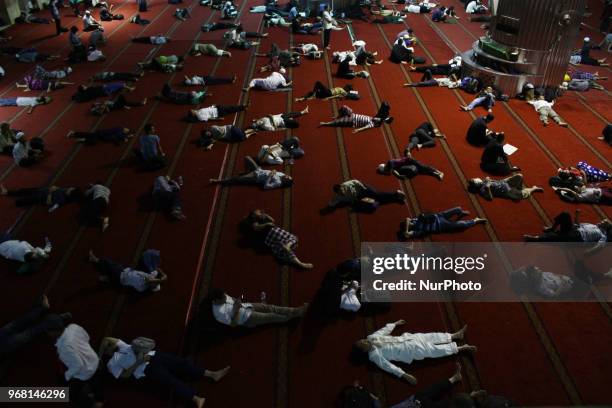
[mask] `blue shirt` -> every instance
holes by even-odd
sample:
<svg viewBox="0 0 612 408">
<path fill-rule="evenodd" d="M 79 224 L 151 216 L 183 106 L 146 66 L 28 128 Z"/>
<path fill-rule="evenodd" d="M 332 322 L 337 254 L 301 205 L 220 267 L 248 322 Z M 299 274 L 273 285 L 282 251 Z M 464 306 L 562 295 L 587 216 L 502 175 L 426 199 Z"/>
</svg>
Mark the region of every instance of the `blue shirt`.
<svg viewBox="0 0 612 408">
<path fill-rule="evenodd" d="M 158 135 L 143 135 L 140 139 L 139 146 L 140 144 L 140 150 L 143 160 L 150 160 L 160 155 L 159 154 L 157 147 L 160 140 Z"/>
</svg>

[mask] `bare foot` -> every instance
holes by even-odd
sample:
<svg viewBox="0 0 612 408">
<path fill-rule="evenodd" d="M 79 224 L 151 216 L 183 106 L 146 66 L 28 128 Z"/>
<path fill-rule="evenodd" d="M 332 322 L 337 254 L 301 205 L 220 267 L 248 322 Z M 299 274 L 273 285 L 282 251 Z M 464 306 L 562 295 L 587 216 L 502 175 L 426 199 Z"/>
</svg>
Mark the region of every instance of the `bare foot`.
<svg viewBox="0 0 612 408">
<path fill-rule="evenodd" d="M 46 309 L 50 309 L 50 305 L 49 300 L 46 294 L 43 294 L 40 300 L 40 303 L 42 307 Z"/>
<path fill-rule="evenodd" d="M 7 195 L 8 191 L 4 185 L 2 184 L 0 184 L 0 195 Z"/>
<path fill-rule="evenodd" d="M 108 217 L 104 217 L 102 221 L 102 232 L 105 232 L 108 228 L 110 224 L 109 219 Z"/>
<path fill-rule="evenodd" d="M 229 366 L 228 366 L 220 370 L 215 371 L 211 371 L 207 370 L 205 374 L 205 376 L 210 378 L 214 381 L 216 382 L 220 380 L 226 375 L 227 375 L 231 367 Z"/>
<path fill-rule="evenodd" d="M 92 250 L 90 250 L 88 254 L 88 261 L 93 263 L 97 263 L 99 260 L 100 259 L 96 257 Z"/>
<path fill-rule="evenodd" d="M 463 340 L 465 333 L 467 329 L 467 325 L 463 325 L 465 326 L 453 335 L 454 339 L 459 340 Z"/>
</svg>

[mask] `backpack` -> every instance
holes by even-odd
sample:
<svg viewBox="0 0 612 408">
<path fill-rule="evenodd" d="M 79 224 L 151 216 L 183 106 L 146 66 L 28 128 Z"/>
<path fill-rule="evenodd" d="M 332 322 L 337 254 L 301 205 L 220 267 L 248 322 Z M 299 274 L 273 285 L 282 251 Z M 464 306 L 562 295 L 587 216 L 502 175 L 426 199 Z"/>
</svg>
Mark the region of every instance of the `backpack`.
<svg viewBox="0 0 612 408">
<path fill-rule="evenodd" d="M 131 341 L 131 347 L 133 351 L 136 355 L 141 354 L 146 354 L 154 350 L 156 345 L 155 341 L 149 338 L 145 337 L 138 337 Z"/>
<path fill-rule="evenodd" d="M 338 403 L 338 408 L 372 408 L 373 404 L 372 397 L 368 391 L 362 387 L 348 386 L 341 392 Z"/>
</svg>

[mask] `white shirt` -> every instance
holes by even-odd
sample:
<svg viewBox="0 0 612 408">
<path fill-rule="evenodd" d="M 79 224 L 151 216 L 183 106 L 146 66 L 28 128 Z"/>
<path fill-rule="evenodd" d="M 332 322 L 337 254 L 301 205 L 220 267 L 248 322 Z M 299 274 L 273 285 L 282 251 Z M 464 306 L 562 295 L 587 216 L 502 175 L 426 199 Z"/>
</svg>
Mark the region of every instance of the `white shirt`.
<svg viewBox="0 0 612 408">
<path fill-rule="evenodd" d="M 483 6 L 478 4 L 476 4 L 478 3 L 474 0 L 470 2 L 466 8 L 466 13 L 474 13 L 479 6 Z"/>
<path fill-rule="evenodd" d="M 351 51 L 338 51 L 333 54 L 338 57 L 338 62 L 343 62 L 346 58 L 350 58 L 349 63 L 350 66 L 355 66 L 357 65 L 355 52 Z"/>
<path fill-rule="evenodd" d="M 232 321 L 233 309 L 235 301 L 232 297 L 226 295 L 225 303 L 221 304 L 213 304 L 212 308 L 214 317 L 219 322 L 228 325 L 230 325 Z M 237 325 L 243 325 L 247 321 L 250 316 L 252 312 L 252 305 L 247 303 L 243 303 L 238 313 Z"/>
<path fill-rule="evenodd" d="M 451 89 L 456 88 L 460 85 L 460 81 L 453 81 L 449 78 L 448 77 L 446 78 L 435 78 L 436 81 L 440 87 L 447 87 Z"/>
<path fill-rule="evenodd" d="M 332 29 L 334 21 L 329 10 L 325 10 L 322 15 L 323 23 L 323 29 L 328 30 Z"/>
<path fill-rule="evenodd" d="M 570 290 L 573 286 L 573 280 L 569 277 L 564 275 L 560 275 L 548 272 L 542 272 L 540 280 L 536 287 L 537 292 L 542 295 L 548 297 L 554 297 L 559 296 L 565 293 Z"/>
<path fill-rule="evenodd" d="M 83 19 L 83 24 L 85 29 L 89 27 L 90 26 L 95 24 L 95 21 L 91 15 L 87 15 L 87 14 L 83 16 L 82 21 Z"/>
<path fill-rule="evenodd" d="M 99 359 L 96 353 L 89 344 L 90 337 L 82 327 L 75 324 L 70 324 L 64 330 L 62 334 L 58 339 L 55 344 L 59 358 L 67 368 L 64 376 L 67 381 L 73 378 L 86 381 L 93 377 L 99 365 Z"/>
<path fill-rule="evenodd" d="M 257 85 L 257 86 L 266 90 L 274 90 L 278 88 L 288 86 L 285 77 L 281 73 L 277 72 L 273 72 L 266 78 L 258 78 L 253 80 L 252 83 Z"/>
<path fill-rule="evenodd" d="M 132 287 L 139 292 L 145 292 L 149 290 L 156 292 L 160 290 L 161 288 L 159 284 L 152 288 L 147 284 L 147 278 L 156 278 L 159 272 L 155 271 L 148 273 L 130 268 L 125 268 L 122 272 L 120 276 L 120 283 L 124 286 Z"/>
<path fill-rule="evenodd" d="M 307 54 L 311 52 L 316 52 L 319 50 L 317 45 L 316 44 L 308 43 L 309 44 L 304 44 L 301 46 L 301 50 L 303 54 Z"/>
<path fill-rule="evenodd" d="M 214 105 L 209 107 L 200 109 L 195 111 L 195 115 L 199 121 L 207 121 L 211 119 L 214 119 L 218 117 L 218 111 L 217 107 Z"/>
<path fill-rule="evenodd" d="M 342 293 L 340 303 L 340 308 L 347 311 L 356 312 L 361 308 L 361 304 L 357 296 L 355 288 L 351 288 L 347 290 L 348 286 L 343 285 L 342 289 Z"/>
<path fill-rule="evenodd" d="M 120 378 L 123 371 L 130 368 L 136 362 L 137 358 L 130 345 L 118 339 L 117 344 L 118 350 L 113 355 L 106 365 L 110 373 L 116 378 Z M 145 376 L 145 370 L 149 362 L 143 362 L 133 372 L 132 374 L 137 380 Z M 155 351 L 151 351 L 146 354 L 150 356 L 155 356 Z"/>
<path fill-rule="evenodd" d="M 16 143 L 13 148 L 12 154 L 14 159 L 15 163 L 19 164 L 21 160 L 22 160 L 27 157 L 28 157 L 28 151 L 29 151 L 27 143 Z"/>
<path fill-rule="evenodd" d="M 98 60 L 104 58 L 104 57 L 103 53 L 99 50 L 96 49 L 88 53 L 87 58 L 87 59 L 89 62 L 93 62 Z"/>
<path fill-rule="evenodd" d="M 279 143 L 270 146 L 266 145 L 262 146 L 258 154 L 258 160 L 262 162 L 272 165 L 283 164 L 283 159 L 282 155 L 283 151 L 282 145 Z"/>
<path fill-rule="evenodd" d="M 36 106 L 42 103 L 36 98 L 38 97 L 17 97 L 16 100 L 16 105 L 19 106 Z"/>
<path fill-rule="evenodd" d="M 0 244 L 0 256 L 1 256 L 9 260 L 24 262 L 26 254 L 30 252 L 34 252 L 35 248 L 29 243 L 25 241 L 13 240 L 8 240 Z"/>
<path fill-rule="evenodd" d="M 553 102 L 549 102 L 544 99 L 538 99 L 536 100 L 528 101 L 529 104 L 533 105 L 536 111 L 539 111 L 541 108 L 546 107 L 552 107 L 554 104 L 554 100 Z"/>
<path fill-rule="evenodd" d="M 419 5 L 409 5 L 404 9 L 408 12 L 413 13 L 420 13 L 420 9 L 421 9 Z"/>
</svg>

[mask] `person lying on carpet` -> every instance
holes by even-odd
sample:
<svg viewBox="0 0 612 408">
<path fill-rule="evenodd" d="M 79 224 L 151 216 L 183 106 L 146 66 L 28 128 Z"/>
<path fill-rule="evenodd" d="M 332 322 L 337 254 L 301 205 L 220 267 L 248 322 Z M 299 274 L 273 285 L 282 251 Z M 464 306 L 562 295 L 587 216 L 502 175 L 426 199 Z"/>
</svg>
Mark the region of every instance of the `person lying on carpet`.
<svg viewBox="0 0 612 408">
<path fill-rule="evenodd" d="M 264 19 L 264 27 L 268 28 L 270 27 L 274 27 L 278 26 L 283 27 L 289 27 L 291 26 L 291 22 L 286 20 L 284 17 L 274 14 L 264 14 L 263 21 Z"/>
<path fill-rule="evenodd" d="M 201 91 L 179 91 L 172 89 L 168 83 L 165 83 L 163 87 L 161 92 L 156 96 L 157 99 L 162 100 L 176 104 L 185 105 L 198 105 L 204 101 L 206 97 L 212 95 L 203 90 Z"/>
<path fill-rule="evenodd" d="M 396 361 L 409 364 L 416 360 L 422 360 L 428 358 L 438 358 L 457 354 L 462 351 L 473 353 L 477 350 L 475 346 L 466 344 L 459 346 L 456 341 L 463 341 L 467 325 L 455 333 L 410 333 L 406 332 L 399 336 L 390 335 L 396 327 L 405 324 L 405 320 L 399 320 L 393 323 L 389 323 L 365 339 L 357 341 L 354 346 L 357 350 L 368 353 L 369 360 L 383 370 L 405 380 L 412 385 L 417 384 L 417 379 L 391 362 Z"/>
<path fill-rule="evenodd" d="M 562 92 L 567 90 L 579 92 L 585 92 L 591 89 L 595 89 L 605 91 L 604 87 L 593 80 L 585 79 L 572 79 L 568 82 L 564 82 L 560 85 L 559 89 L 560 91 L 559 96 L 562 95 Z"/>
<path fill-rule="evenodd" d="M 173 15 L 179 20 L 184 22 L 185 21 L 192 16 L 190 14 L 189 12 L 189 9 L 185 8 L 177 8 L 174 13 Z"/>
<path fill-rule="evenodd" d="M 31 48 L 2 47 L 2 54 L 10 54 L 14 56 L 18 62 L 23 63 L 43 62 L 48 61 L 52 61 L 61 57 L 58 55 L 53 55 L 41 53 L 36 50 L 37 49 Z"/>
<path fill-rule="evenodd" d="M 23 92 L 36 91 L 43 91 L 50 92 L 50 91 L 64 88 L 67 85 L 74 85 L 74 83 L 57 80 L 50 80 L 40 79 L 30 75 L 27 75 L 24 79 L 24 83 L 20 83 L 18 82 L 15 84 L 17 88 L 25 88 Z"/>
<path fill-rule="evenodd" d="M 486 219 L 477 217 L 469 220 L 461 220 L 460 218 L 469 215 L 469 211 L 465 211 L 460 207 L 456 207 L 437 213 L 422 213 L 414 218 L 407 218 L 400 223 L 400 236 L 407 239 L 423 238 L 433 234 L 451 233 L 462 232 L 476 225 L 488 223 Z"/>
<path fill-rule="evenodd" d="M 227 84 L 231 84 L 235 83 L 237 79 L 237 74 L 232 77 L 219 77 L 204 75 L 201 76 L 197 75 L 191 76 L 193 77 L 185 76 L 182 85 L 189 86 L 209 86 Z"/>
<path fill-rule="evenodd" d="M 554 105 L 554 101 L 550 102 L 546 100 L 544 95 L 540 95 L 538 99 L 528 101 L 526 102 L 533 106 L 536 111 L 539 115 L 539 119 L 545 127 L 549 124 L 549 117 L 553 119 L 554 122 L 563 127 L 567 127 L 569 125 L 562 120 L 560 116 L 556 113 L 552 107 Z"/>
<path fill-rule="evenodd" d="M 404 203 L 406 199 L 406 195 L 403 191 L 399 190 L 392 192 L 381 192 L 366 184 L 356 179 L 352 179 L 339 184 L 335 184 L 333 187 L 334 196 L 327 205 L 325 211 L 332 211 L 338 208 L 347 206 L 356 211 L 373 212 L 381 205 L 392 203 Z"/>
<path fill-rule="evenodd" d="M 230 370 L 229 366 L 217 371 L 200 368 L 190 361 L 173 354 L 163 352 L 155 349 L 155 343 L 151 340 L 151 347 L 139 347 L 139 341 L 133 341 L 131 345 L 118 338 L 106 337 L 102 340 L 102 356 L 110 356 L 107 365 L 108 370 L 115 379 L 125 379 L 133 377 L 137 380 L 143 380 L 156 387 L 162 387 L 166 390 L 170 391 L 180 399 L 186 402 L 193 402 L 197 408 L 203 408 L 206 399 L 200 396 L 197 390 L 186 384 L 185 381 L 191 381 L 209 378 L 216 382 L 222 379 Z"/>
<path fill-rule="evenodd" d="M 598 137 L 599 140 L 601 140 L 610 146 L 612 146 L 612 124 L 607 124 L 602 131 L 602 136 Z"/>
<path fill-rule="evenodd" d="M 603 205 L 612 205 L 612 187 L 589 187 L 584 186 L 574 189 L 559 187 L 553 187 L 553 190 L 565 201 L 576 203 L 585 203 Z"/>
<path fill-rule="evenodd" d="M 264 116 L 263 118 L 254 119 L 249 128 L 255 131 L 277 131 L 287 129 L 294 129 L 299 127 L 299 123 L 295 118 L 305 115 L 310 111 L 308 106 L 300 112 L 291 112 Z"/>
<path fill-rule="evenodd" d="M 241 25 L 240 24 L 239 22 L 235 23 L 224 22 L 218 21 L 220 22 L 211 23 L 207 23 L 202 25 L 201 30 L 204 32 L 208 32 L 223 29 L 232 29 L 237 28 Z"/>
<path fill-rule="evenodd" d="M 426 1 L 420 2 L 410 2 L 407 5 L 405 0 L 392 0 L 391 3 L 400 4 L 406 4 L 404 10 L 409 13 L 418 14 L 426 14 L 430 13 L 435 6 L 435 4 Z"/>
<path fill-rule="evenodd" d="M 313 264 L 302 262 L 295 253 L 294 250 L 298 243 L 298 238 L 289 232 L 275 225 L 275 221 L 272 217 L 257 208 L 253 211 L 242 221 L 250 237 L 254 240 L 254 244 L 261 244 L 265 245 L 279 262 L 297 267 L 303 269 L 313 269 Z"/>
<path fill-rule="evenodd" d="M 28 140 L 23 132 L 20 131 L 15 134 L 16 142 L 12 151 L 13 158 L 16 165 L 22 167 L 29 167 L 41 161 L 44 157 L 44 141 L 40 138 L 34 138 L 30 141 Z"/>
<path fill-rule="evenodd" d="M 523 236 L 526 242 L 575 242 L 596 243 L 596 245 L 590 248 L 587 253 L 592 253 L 604 247 L 608 241 L 608 237 L 612 237 L 612 222 L 608 219 L 603 219 L 597 224 L 579 222 L 579 216 L 580 210 L 577 209 L 573 221 L 569 213 L 563 212 L 555 217 L 553 225 L 544 227 L 544 233 L 540 235 L 531 235 L 527 234 Z"/>
<path fill-rule="evenodd" d="M 287 71 L 281 67 L 279 72 L 272 72 L 268 77 L 264 78 L 255 78 L 251 80 L 248 86 L 243 89 L 246 92 L 253 88 L 261 90 L 275 91 L 276 90 L 287 90 L 291 89 L 292 81 L 287 81 L 284 75 Z"/>
<path fill-rule="evenodd" d="M 89 262 L 93 263 L 99 275 L 99 281 L 117 286 L 129 287 L 141 293 L 148 292 L 156 292 L 161 290 L 161 285 L 167 281 L 167 276 L 159 267 L 161 260 L 158 250 L 149 249 L 144 251 L 139 262 L 138 269 L 127 267 L 116 263 L 108 258 L 98 258 L 91 249 L 88 258 Z"/>
<path fill-rule="evenodd" d="M 235 19 L 238 15 L 238 11 L 236 7 L 232 2 L 233 1 L 227 1 L 222 5 L 221 10 L 221 19 L 228 19 L 226 20 Z"/>
<path fill-rule="evenodd" d="M 145 75 L 141 72 L 139 73 L 123 72 L 103 71 L 93 75 L 91 78 L 94 81 L 109 81 L 132 82 L 136 82 Z"/>
<path fill-rule="evenodd" d="M 379 15 L 382 17 L 371 20 L 371 23 L 378 24 L 402 24 L 407 16 L 404 14 L 398 11 L 386 9 L 379 10 L 381 11 L 375 10 L 371 10 L 371 15 Z"/>
<path fill-rule="evenodd" d="M 93 85 L 89 86 L 85 85 L 80 85 L 77 90 L 77 92 L 72 97 L 73 100 L 80 103 L 91 101 L 97 98 L 109 96 L 120 92 L 124 90 L 132 91 L 136 88 L 130 86 L 125 82 L 113 82 L 101 85 Z"/>
<path fill-rule="evenodd" d="M 158 170 L 165 167 L 167 164 L 166 156 L 161 146 L 159 137 L 156 133 L 155 125 L 149 123 L 144 126 L 144 131 L 139 140 L 139 145 L 138 149 L 134 149 L 134 154 L 141 162 L 145 170 L 152 171 Z"/>
<path fill-rule="evenodd" d="M 120 94 L 118 97 L 113 100 L 109 100 L 102 102 L 98 102 L 94 103 L 90 109 L 91 113 L 96 116 L 101 116 L 112 111 L 121 110 L 129 110 L 133 107 L 140 107 L 146 105 L 147 101 L 147 98 L 145 98 L 141 101 L 128 101 L 125 96 Z"/>
<path fill-rule="evenodd" d="M 186 118 L 188 122 L 205 122 L 211 120 L 221 120 L 224 116 L 240 112 L 245 111 L 248 105 L 212 105 L 205 108 L 190 110 Z"/>
<path fill-rule="evenodd" d="M 466 111 L 470 111 L 477 107 L 481 106 L 486 109 L 491 113 L 495 102 L 495 97 L 492 86 L 488 86 L 482 90 L 467 106 L 461 106 L 459 110 Z"/>
<path fill-rule="evenodd" d="M 459 19 L 454 10 L 454 6 L 447 7 L 441 6 L 432 12 L 431 18 L 433 22 L 456 23 L 456 20 Z"/>
<path fill-rule="evenodd" d="M 132 42 L 137 43 L 145 44 L 160 45 L 168 43 L 168 42 L 172 40 L 168 37 L 161 35 L 155 35 L 151 36 L 133 37 L 131 40 Z"/>
<path fill-rule="evenodd" d="M 220 184 L 225 186 L 240 185 L 255 185 L 260 187 L 265 190 L 290 187 L 293 185 L 293 179 L 289 176 L 281 172 L 274 170 L 269 170 L 263 169 L 257 164 L 253 158 L 249 156 L 245 156 L 244 165 L 245 163 L 245 172 L 238 175 L 222 179 L 216 179 L 212 178 L 208 181 L 212 184 Z"/>
<path fill-rule="evenodd" d="M 587 268 L 583 261 L 576 259 L 573 269 L 573 276 L 545 271 L 534 265 L 524 266 L 512 272 L 510 276 L 513 288 L 521 294 L 525 293 L 530 294 L 530 292 L 548 299 L 557 299 L 583 297 L 590 292 L 590 286 L 595 282 L 605 277 L 612 278 L 612 273 L 609 272 L 602 275 L 596 274 Z"/>
<path fill-rule="evenodd" d="M 0 153 L 7 155 L 12 155 L 13 148 L 17 141 L 16 135 L 19 131 L 11 128 L 9 122 L 3 122 L 0 126 Z"/>
<path fill-rule="evenodd" d="M 429 175 L 438 178 L 441 182 L 445 174 L 439 170 L 425 164 L 411 157 L 410 153 L 407 153 L 404 157 L 390 160 L 385 163 L 381 163 L 377 168 L 378 173 L 387 175 L 391 174 L 400 179 L 413 178 L 419 175 Z"/>
<path fill-rule="evenodd" d="M 73 72 L 72 67 L 65 67 L 60 69 L 49 71 L 44 68 L 40 65 L 37 64 L 32 75 L 34 77 L 38 79 L 45 80 L 53 80 L 53 79 L 57 80 L 65 78 Z"/>
<path fill-rule="evenodd" d="M 230 52 L 217 48 L 214 44 L 208 43 L 196 43 L 190 50 L 190 55 L 195 57 L 204 55 L 213 56 L 224 56 L 228 58 L 232 56 Z"/>
<path fill-rule="evenodd" d="M 558 169 L 558 174 L 560 177 L 561 173 L 568 173 L 572 176 L 581 178 L 583 183 L 581 184 L 590 183 L 594 183 L 603 182 L 607 181 L 612 180 L 612 173 L 603 170 L 590 165 L 583 161 L 577 163 L 576 167 L 571 167 L 562 168 Z"/>
<path fill-rule="evenodd" d="M 315 35 L 319 34 L 323 27 L 323 23 L 319 21 L 312 23 L 302 23 L 301 17 L 297 16 L 291 20 L 291 32 L 294 34 L 304 34 L 302 35 L 308 34 Z"/>
<path fill-rule="evenodd" d="M 50 214 L 61 206 L 67 203 L 80 201 L 82 197 L 82 191 L 77 187 L 73 187 L 63 188 L 53 185 L 49 187 L 29 188 L 22 188 L 14 190 L 8 190 L 4 185 L 0 184 L 0 196 L 16 197 L 15 206 L 22 207 L 40 205 L 47 206 Z"/>
<path fill-rule="evenodd" d="M 164 73 L 172 73 L 183 69 L 183 57 L 174 55 L 164 56 L 166 55 L 162 55 L 152 59 L 151 61 L 145 62 L 140 62 L 137 64 L 140 69 L 147 70 L 156 71 Z"/>
<path fill-rule="evenodd" d="M 408 64 L 412 65 L 417 64 L 422 64 L 426 62 L 425 58 L 416 56 L 414 54 L 414 48 L 410 45 L 411 41 L 410 38 L 400 37 L 394 42 L 389 59 L 391 62 L 399 64 Z"/>
<path fill-rule="evenodd" d="M 183 181 L 182 177 L 178 177 L 176 180 L 172 180 L 169 176 L 157 176 L 152 189 L 152 195 L 154 206 L 157 209 L 167 213 L 172 220 L 185 220 L 186 218 L 182 211 L 182 205 L 180 195 L 180 191 L 183 186 Z"/>
<path fill-rule="evenodd" d="M 110 226 L 110 218 L 103 215 L 109 205 L 111 192 L 110 188 L 109 188 L 100 182 L 90 184 L 88 188 L 85 192 L 85 201 L 82 214 L 84 222 L 89 224 L 100 225 L 103 233 Z"/>
<path fill-rule="evenodd" d="M 469 180 L 467 188 L 470 193 L 478 194 L 490 202 L 495 198 L 509 199 L 514 201 L 518 201 L 529 198 L 533 192 L 544 192 L 543 188 L 537 186 L 525 187 L 524 182 L 524 178 L 522 174 L 515 174 L 502 180 L 494 180 L 488 177 L 482 178 L 473 178 Z"/>
<path fill-rule="evenodd" d="M 242 303 L 241 298 L 234 298 L 225 293 L 223 289 L 212 289 L 210 295 L 213 316 L 218 323 L 233 327 L 241 326 L 251 328 L 269 324 L 280 324 L 285 323 L 291 320 L 301 318 L 305 313 L 308 305 L 305 304 L 301 307 L 285 307 L 273 305 L 265 303 Z"/>
<path fill-rule="evenodd" d="M 133 138 L 134 134 L 129 128 L 117 127 L 113 127 L 113 128 L 97 129 L 93 131 L 74 131 L 72 130 L 67 133 L 66 138 L 73 139 L 78 142 L 88 145 L 94 145 L 100 142 L 111 143 L 117 145 L 123 143 L 132 138 Z"/>
<path fill-rule="evenodd" d="M 376 60 L 377 52 L 370 52 L 366 50 L 366 42 L 362 40 L 355 40 L 352 45 L 356 48 L 354 53 L 355 57 L 355 63 L 358 65 L 365 66 L 378 65 L 383 63 L 383 60 Z"/>
<path fill-rule="evenodd" d="M 349 95 L 358 95 L 351 84 L 348 84 L 343 87 L 335 87 L 330 89 L 324 85 L 318 80 L 314 85 L 313 90 L 302 97 L 295 98 L 295 101 L 298 102 L 314 99 L 319 99 L 328 100 L 340 98 L 348 98 L 346 99 L 356 98 L 355 96 L 349 97 Z"/>
<path fill-rule="evenodd" d="M 378 116 L 373 117 L 366 115 L 354 113 L 352 109 L 345 105 L 343 105 L 338 112 L 338 117 L 331 121 L 327 122 L 320 122 L 319 126 L 340 127 L 354 127 L 353 133 L 357 133 L 375 127 L 379 127 L 384 123 L 389 124 L 393 122 L 393 117 L 388 116 L 383 118 Z"/>
<path fill-rule="evenodd" d="M 268 57 L 269 59 L 268 63 L 260 68 L 260 72 L 274 71 L 274 72 L 278 71 L 282 68 L 286 69 L 292 67 L 299 66 L 300 62 L 300 57 L 299 53 L 288 49 L 280 49 L 274 42 L 271 46 L 271 51 L 267 53 L 256 53 L 255 55 L 259 57 Z"/>
<path fill-rule="evenodd" d="M 433 127 L 433 125 L 429 122 L 425 122 L 415 129 L 415 130 L 408 138 L 409 142 L 408 146 L 404 149 L 404 155 L 408 155 L 415 147 L 418 151 L 423 148 L 431 148 L 436 146 L 436 138 L 446 139 L 446 136 L 441 133 L 438 129 Z"/>
<path fill-rule="evenodd" d="M 0 236 L 0 256 L 8 260 L 20 263 L 17 273 L 18 275 L 22 275 L 34 272 L 40 269 L 45 260 L 49 258 L 52 248 L 51 242 L 45 236 L 45 245 L 43 248 L 35 247 L 28 242 L 14 239 L 12 239 L 8 233 L 3 236 Z"/>
<path fill-rule="evenodd" d="M 18 97 L 0 98 L 0 107 L 13 106 L 28 107 L 27 113 L 29 114 L 32 113 L 35 107 L 41 105 L 49 104 L 52 100 L 52 98 L 43 94 L 43 96 L 33 97 Z"/>
<path fill-rule="evenodd" d="M 506 176 L 510 175 L 511 173 L 520 171 L 520 168 L 512 165 L 509 160 L 509 156 L 505 152 L 503 148 L 505 139 L 505 136 L 503 132 L 495 133 L 495 138 L 486 145 L 481 156 L 480 168 L 485 172 L 493 175 Z"/>
<path fill-rule="evenodd" d="M 424 73 L 430 71 L 434 75 L 444 75 L 449 76 L 453 74 L 459 75 L 461 70 L 462 60 L 462 56 L 457 56 L 450 60 L 448 64 L 436 64 L 420 66 L 418 67 L 410 66 L 409 70 Z"/>
<path fill-rule="evenodd" d="M 451 74 L 450 76 L 442 78 L 434 78 L 432 72 L 427 69 L 419 82 L 411 83 L 405 83 L 404 86 L 407 87 L 432 87 L 436 86 L 442 87 L 446 87 L 450 89 L 458 88 L 460 86 L 461 82 L 456 76 L 455 74 Z"/>
<path fill-rule="evenodd" d="M 246 50 L 250 48 L 259 44 L 259 42 L 255 41 L 248 41 L 247 38 L 259 38 L 267 36 L 267 34 L 260 34 L 252 32 L 245 32 L 241 26 L 224 33 L 224 38 L 229 40 L 229 47 L 241 49 Z"/>
<path fill-rule="evenodd" d="M 314 60 L 323 58 L 323 52 L 319 50 L 318 45 L 311 43 L 302 43 L 297 46 L 291 48 L 301 56 L 307 57 Z"/>
<path fill-rule="evenodd" d="M 494 114 L 489 113 L 484 116 L 478 117 L 473 121 L 468 129 L 466 136 L 466 140 L 470 145 L 479 147 L 486 146 L 489 142 L 495 138 L 495 132 L 491 131 L 488 126 L 494 119 Z"/>
<path fill-rule="evenodd" d="M 244 141 L 252 135 L 257 133 L 252 129 L 248 129 L 245 131 L 238 127 L 233 125 L 223 125 L 219 126 L 213 126 L 202 130 L 199 138 L 194 142 L 198 147 L 202 147 L 210 151 L 216 142 L 221 141 L 228 143 L 235 143 Z"/>
<path fill-rule="evenodd" d="M 284 160 L 287 159 L 289 164 L 293 163 L 294 159 L 302 158 L 305 154 L 304 150 L 300 146 L 300 141 L 298 137 L 294 136 L 272 145 L 264 145 L 261 147 L 257 156 L 257 162 L 261 164 L 277 165 L 284 164 Z"/>
<path fill-rule="evenodd" d="M 45 333 L 50 325 L 58 319 L 69 320 L 71 316 L 70 313 L 58 314 L 50 313 L 50 304 L 47 296 L 43 294 L 41 298 L 24 314 L 5 324 L 0 329 L 0 359 L 5 360 L 21 349 L 28 345 Z"/>
</svg>

